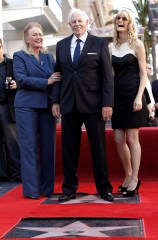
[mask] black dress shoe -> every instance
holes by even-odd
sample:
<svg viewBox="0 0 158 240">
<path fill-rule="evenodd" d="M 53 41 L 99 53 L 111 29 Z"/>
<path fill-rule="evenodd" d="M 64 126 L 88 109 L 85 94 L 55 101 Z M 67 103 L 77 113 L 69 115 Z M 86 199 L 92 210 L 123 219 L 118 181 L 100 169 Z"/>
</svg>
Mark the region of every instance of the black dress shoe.
<svg viewBox="0 0 158 240">
<path fill-rule="evenodd" d="M 67 194 L 64 194 L 62 195 L 58 198 L 59 202 L 64 202 L 68 201 L 72 199 L 76 199 L 76 193 L 71 193 Z"/>
<path fill-rule="evenodd" d="M 30 199 L 37 200 L 41 197 L 37 196 L 25 196 L 25 197 Z"/>
<path fill-rule="evenodd" d="M 22 182 L 21 177 L 18 177 L 13 180 L 16 182 Z"/>
<path fill-rule="evenodd" d="M 49 198 L 51 198 L 53 195 L 52 194 L 42 193 L 43 196 Z"/>
<path fill-rule="evenodd" d="M 2 176 L 0 176 L 0 182 L 8 182 L 9 180 L 9 178 Z"/>
<path fill-rule="evenodd" d="M 105 200 L 106 201 L 112 202 L 114 199 L 112 193 L 108 192 L 109 193 L 105 193 L 101 195 L 101 198 Z"/>
<path fill-rule="evenodd" d="M 17 178 L 10 179 L 10 182 L 22 182 L 21 178 L 19 177 L 15 177 Z"/>
</svg>

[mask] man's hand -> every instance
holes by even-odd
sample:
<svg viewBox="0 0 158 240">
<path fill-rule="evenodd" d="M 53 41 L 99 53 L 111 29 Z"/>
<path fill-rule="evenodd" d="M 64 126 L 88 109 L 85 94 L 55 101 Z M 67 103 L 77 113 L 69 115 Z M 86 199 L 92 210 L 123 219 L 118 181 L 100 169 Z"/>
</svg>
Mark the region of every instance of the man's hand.
<svg viewBox="0 0 158 240">
<path fill-rule="evenodd" d="M 55 118 L 60 118 L 61 117 L 60 112 L 60 105 L 56 103 L 54 105 L 53 103 L 52 109 L 52 113 Z"/>
<path fill-rule="evenodd" d="M 10 83 L 9 88 L 12 89 L 16 89 L 17 88 L 17 84 L 16 84 L 15 80 L 12 80 Z"/>
<path fill-rule="evenodd" d="M 104 121 L 110 120 L 112 116 L 112 111 L 113 113 L 112 107 L 102 107 L 102 114 Z"/>
</svg>

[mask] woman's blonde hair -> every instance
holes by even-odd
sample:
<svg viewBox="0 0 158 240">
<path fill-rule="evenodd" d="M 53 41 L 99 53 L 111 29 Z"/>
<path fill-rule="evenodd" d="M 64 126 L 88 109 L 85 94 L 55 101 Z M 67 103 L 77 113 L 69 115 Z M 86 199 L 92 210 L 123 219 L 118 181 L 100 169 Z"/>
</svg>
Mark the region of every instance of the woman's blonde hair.
<svg viewBox="0 0 158 240">
<path fill-rule="evenodd" d="M 27 41 L 28 33 L 28 32 L 31 28 L 35 27 L 39 28 L 42 32 L 43 34 L 43 29 L 41 25 L 39 23 L 35 22 L 32 22 L 28 23 L 24 29 L 23 34 L 23 45 L 22 50 L 29 54 L 31 54 L 29 50 L 29 45 Z M 43 52 L 46 52 L 46 49 L 43 47 L 42 46 L 40 50 Z"/>
<path fill-rule="evenodd" d="M 119 47 L 121 44 L 122 43 L 119 38 L 119 32 L 117 31 L 116 24 L 116 19 L 119 17 L 125 17 L 127 18 L 129 22 L 128 29 L 128 40 L 127 40 L 129 44 L 130 47 L 132 48 L 134 45 L 138 37 L 137 34 L 137 30 L 135 20 L 131 13 L 128 10 L 124 9 L 125 10 L 120 10 L 116 15 L 114 19 L 114 32 L 113 41 L 115 46 Z"/>
<path fill-rule="evenodd" d="M 3 48 L 3 43 L 1 37 L 0 39 L 0 43 Z"/>
</svg>

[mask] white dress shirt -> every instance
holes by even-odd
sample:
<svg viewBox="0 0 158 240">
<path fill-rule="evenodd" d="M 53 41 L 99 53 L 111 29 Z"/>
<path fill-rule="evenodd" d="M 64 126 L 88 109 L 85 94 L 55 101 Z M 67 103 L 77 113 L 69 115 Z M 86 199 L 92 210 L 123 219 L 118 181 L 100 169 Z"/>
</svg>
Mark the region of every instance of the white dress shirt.
<svg viewBox="0 0 158 240">
<path fill-rule="evenodd" d="M 78 39 L 74 34 L 71 41 L 71 57 L 73 61 L 73 59 L 74 51 L 77 44 L 76 40 Z M 88 34 L 87 30 L 79 39 L 81 40 L 80 45 L 80 50 L 82 51 L 83 48 L 88 35 Z"/>
</svg>

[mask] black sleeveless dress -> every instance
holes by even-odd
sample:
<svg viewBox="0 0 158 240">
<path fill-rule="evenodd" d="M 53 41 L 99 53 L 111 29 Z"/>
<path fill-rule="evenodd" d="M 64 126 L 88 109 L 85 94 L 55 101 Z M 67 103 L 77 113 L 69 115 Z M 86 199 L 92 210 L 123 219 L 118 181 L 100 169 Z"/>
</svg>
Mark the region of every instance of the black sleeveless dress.
<svg viewBox="0 0 158 240">
<path fill-rule="evenodd" d="M 141 110 L 136 112 L 133 111 L 133 103 L 137 94 L 139 87 L 140 82 L 139 69 L 138 61 L 133 50 L 129 47 L 128 43 L 123 43 L 119 49 L 120 50 L 116 49 L 113 45 L 112 52 L 112 63 L 114 71 L 114 106 L 112 120 L 112 129 L 121 129 L 138 128 L 147 126 L 147 108 L 145 96 L 143 94 L 142 101 L 143 106 Z"/>
</svg>

